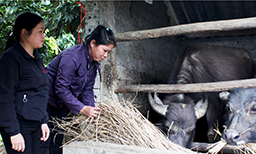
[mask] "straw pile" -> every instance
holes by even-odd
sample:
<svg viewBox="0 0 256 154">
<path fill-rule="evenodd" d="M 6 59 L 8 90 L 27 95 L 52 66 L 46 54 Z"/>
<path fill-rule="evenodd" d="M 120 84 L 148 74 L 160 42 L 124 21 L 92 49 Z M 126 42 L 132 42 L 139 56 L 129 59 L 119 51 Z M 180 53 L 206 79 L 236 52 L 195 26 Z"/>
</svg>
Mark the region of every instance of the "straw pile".
<svg viewBox="0 0 256 154">
<path fill-rule="evenodd" d="M 0 148 L 0 154 L 5 154 L 5 149 L 3 145 L 1 145 Z"/>
<path fill-rule="evenodd" d="M 244 154 L 256 154 L 256 143 L 243 143 L 245 144 L 241 144 L 235 147 L 234 153 L 239 154 L 239 153 Z M 218 154 L 227 144 L 227 142 L 223 139 L 221 137 L 221 140 L 212 145 L 207 148 L 208 149 L 209 149 L 207 153 L 208 154 Z M 218 134 L 221 132 L 217 132 Z"/>
<path fill-rule="evenodd" d="M 211 146 L 206 149 L 208 149 L 210 150 L 206 153 L 208 154 L 218 154 L 221 149 L 228 143 L 222 139 L 221 140 L 217 142 Z"/>
<path fill-rule="evenodd" d="M 234 150 L 234 153 L 237 154 L 256 154 L 256 143 L 244 143 L 246 144 L 237 145 Z M 210 150 L 206 153 L 209 154 L 217 154 L 227 145 L 226 140 L 225 142 L 222 138 L 222 140 L 207 148 Z"/>
<path fill-rule="evenodd" d="M 60 133 L 62 133 L 72 138 L 65 142 L 64 145 L 65 145 L 73 141 L 90 140 L 98 142 L 105 142 L 126 145 L 134 145 L 148 148 L 152 148 L 166 150 L 170 150 L 178 152 L 195 153 L 190 150 L 175 144 L 170 141 L 162 132 L 145 118 L 136 108 L 126 101 L 122 103 L 115 101 L 110 101 L 106 103 L 101 102 L 99 106 L 101 109 L 100 115 L 96 118 L 88 118 L 82 115 L 73 116 L 62 120 L 58 119 L 54 119 L 54 123 L 58 129 L 61 129 Z"/>
</svg>

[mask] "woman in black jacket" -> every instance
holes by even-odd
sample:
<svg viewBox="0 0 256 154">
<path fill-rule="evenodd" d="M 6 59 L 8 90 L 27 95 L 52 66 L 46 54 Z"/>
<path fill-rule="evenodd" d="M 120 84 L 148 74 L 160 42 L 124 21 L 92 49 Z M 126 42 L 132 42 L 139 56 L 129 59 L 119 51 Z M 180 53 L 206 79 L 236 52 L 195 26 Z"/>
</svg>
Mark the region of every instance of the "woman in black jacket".
<svg viewBox="0 0 256 154">
<path fill-rule="evenodd" d="M 15 22 L 13 29 L 13 36 L 7 40 L 5 53 L 1 56 L 0 61 L 0 130 L 6 150 L 8 154 L 14 154 L 22 152 L 26 154 L 34 154 L 38 153 L 40 140 L 47 141 L 49 134 L 49 129 L 47 125 L 48 119 L 47 112 L 46 112 L 48 97 L 48 86 L 49 80 L 39 54 L 35 49 L 37 48 L 41 48 L 44 42 L 44 32 L 45 26 L 42 17 L 32 13 L 24 13 L 19 15 Z"/>
</svg>

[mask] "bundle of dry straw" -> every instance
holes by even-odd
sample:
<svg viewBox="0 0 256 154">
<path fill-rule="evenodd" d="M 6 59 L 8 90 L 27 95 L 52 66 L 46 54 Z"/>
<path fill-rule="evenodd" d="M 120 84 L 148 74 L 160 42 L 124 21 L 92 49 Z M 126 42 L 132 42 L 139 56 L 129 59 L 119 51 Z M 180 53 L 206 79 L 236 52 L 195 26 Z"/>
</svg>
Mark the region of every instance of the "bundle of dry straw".
<svg viewBox="0 0 256 154">
<path fill-rule="evenodd" d="M 167 137 L 163 135 L 161 131 L 151 123 L 130 103 L 126 101 L 122 102 L 122 106 L 120 102 L 112 100 L 107 103 L 100 103 L 99 106 L 101 109 L 100 115 L 95 119 L 86 117 L 82 115 L 79 115 L 68 118 L 62 120 L 58 119 L 54 119 L 54 122 L 59 129 L 67 136 L 71 136 L 73 138 L 63 144 L 64 145 L 76 140 L 76 141 L 87 140 L 112 143 L 126 145 L 134 145 L 149 148 L 154 148 L 159 149 L 170 150 L 178 152 L 195 153 L 190 150 L 175 144 L 170 141 Z"/>
<path fill-rule="evenodd" d="M 231 149 L 234 149 L 234 153 L 239 154 L 239 153 L 244 154 L 256 154 L 256 143 L 243 143 L 245 144 L 241 144 L 237 146 L 234 146 L 236 147 Z M 227 142 L 223 139 L 221 137 L 221 140 L 215 143 L 207 148 L 208 150 L 207 154 L 218 154 L 227 144 Z M 220 134 L 219 130 L 215 130 L 217 133 L 218 134 L 221 136 L 221 132 Z"/>
<path fill-rule="evenodd" d="M 243 144 L 235 146 L 235 148 L 232 147 L 233 150 L 235 154 L 256 154 L 256 143 L 246 143 L 244 144 Z M 207 154 L 218 154 L 227 144 L 227 142 L 222 139 L 218 142 L 217 142 L 211 146 L 208 147 L 209 151 L 208 150 Z"/>
</svg>

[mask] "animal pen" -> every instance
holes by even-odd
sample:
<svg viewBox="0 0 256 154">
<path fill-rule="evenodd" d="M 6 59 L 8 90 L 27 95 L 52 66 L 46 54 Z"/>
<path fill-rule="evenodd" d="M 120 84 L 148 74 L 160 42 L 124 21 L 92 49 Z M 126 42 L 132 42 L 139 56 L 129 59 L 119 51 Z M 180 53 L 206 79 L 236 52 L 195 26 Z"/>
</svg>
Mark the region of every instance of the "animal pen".
<svg viewBox="0 0 256 154">
<path fill-rule="evenodd" d="M 241 19 L 220 21 L 206 22 L 174 26 L 162 28 L 147 30 L 129 32 L 119 33 L 115 35 L 117 42 L 143 40 L 148 39 L 152 39 L 169 36 L 173 36 L 184 35 L 188 37 L 204 37 L 202 38 L 214 36 L 237 35 L 247 35 L 256 33 L 256 18 L 247 18 L 245 19 Z M 182 85 L 158 84 L 149 84 L 127 85 L 121 85 L 115 89 L 115 93 L 145 92 L 172 93 L 180 93 L 203 92 L 213 92 L 229 90 L 240 87 L 251 88 L 256 88 L 256 79 L 245 79 L 247 80 L 229 81 L 222 82 L 204 83 L 199 83 Z M 144 60 L 142 63 L 146 63 Z"/>
<path fill-rule="evenodd" d="M 169 36 L 178 36 L 180 35 L 188 37 L 202 37 L 202 38 L 218 36 L 226 36 L 233 35 L 231 36 L 240 35 L 248 35 L 255 34 L 256 22 L 256 18 L 245 18 L 243 19 L 227 20 L 189 24 L 174 26 L 162 28 L 147 30 L 120 33 L 116 34 L 117 41 L 135 41 L 147 39 L 152 39 Z M 136 93 L 140 92 L 145 93 L 151 92 L 164 93 L 186 93 L 209 92 L 217 92 L 231 90 L 235 88 L 241 87 L 248 88 L 256 88 L 256 79 L 247 79 L 243 80 L 238 80 L 204 83 L 182 84 L 176 84 L 172 85 L 168 84 L 144 84 L 122 85 L 118 86 L 115 90 L 115 93 Z M 203 143 L 195 143 L 196 149 L 202 152 L 208 152 L 207 148 L 211 144 Z M 222 153 L 233 153 L 238 147 L 228 145 L 222 149 Z"/>
<path fill-rule="evenodd" d="M 251 35 L 255 34 L 256 26 L 256 18 L 245 18 L 243 19 L 227 20 L 197 23 L 180 25 L 154 29 L 119 33 L 115 35 L 117 43 L 118 42 L 140 41 L 150 39 L 159 39 L 162 37 L 185 36 L 189 38 L 202 38 L 220 36 L 232 36 L 247 35 Z M 251 88 L 256 88 L 256 79 L 248 79 L 244 80 L 237 80 L 222 82 L 205 83 L 185 84 L 178 84 L 172 85 L 160 83 L 160 84 L 141 83 L 123 82 L 120 84 L 114 86 L 114 95 L 120 98 L 124 97 L 128 97 L 132 94 L 138 96 L 145 95 L 139 99 L 142 100 L 147 101 L 145 97 L 146 93 L 150 92 L 165 93 L 174 93 L 209 92 L 215 92 L 229 90 L 240 87 Z M 113 151 L 112 151 L 106 147 L 112 147 L 112 145 L 102 145 L 101 151 L 95 150 L 101 145 L 94 145 L 94 143 L 89 143 L 90 149 L 87 148 L 87 152 L 92 153 L 96 152 L 99 153 L 105 152 L 114 153 L 118 153 L 114 149 L 118 147 L 113 147 Z M 208 152 L 207 148 L 210 145 L 206 143 L 196 143 L 196 148 L 193 150 L 204 152 Z M 80 143 L 71 144 L 64 147 L 64 153 L 70 153 Z M 235 146 L 227 146 L 222 149 L 222 152 L 227 153 L 232 153 L 238 148 Z M 130 149 L 126 147 L 123 147 L 127 152 L 119 150 L 120 153 L 143 153 L 145 149 L 143 149 L 136 151 Z M 147 150 L 147 153 L 156 153 L 153 149 L 151 152 Z M 147 61 L 141 61 L 141 63 L 147 63 Z M 161 151 L 161 153 L 165 153 L 167 151 Z M 80 148 L 87 145 L 81 145 Z"/>
</svg>

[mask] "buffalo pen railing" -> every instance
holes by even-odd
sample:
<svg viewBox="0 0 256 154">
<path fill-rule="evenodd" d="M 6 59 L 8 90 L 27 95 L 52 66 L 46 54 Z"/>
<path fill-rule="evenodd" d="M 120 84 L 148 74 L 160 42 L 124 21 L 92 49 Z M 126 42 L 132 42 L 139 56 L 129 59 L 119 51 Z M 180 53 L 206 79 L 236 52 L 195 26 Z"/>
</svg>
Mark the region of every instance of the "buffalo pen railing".
<svg viewBox="0 0 256 154">
<path fill-rule="evenodd" d="M 186 93 L 205 92 L 215 92 L 231 90 L 237 88 L 241 87 L 248 88 L 256 88 L 256 77 L 252 79 L 237 80 L 227 81 L 214 82 L 202 83 L 182 84 L 145 84 L 131 85 L 127 85 L 119 86 L 119 87 L 115 89 L 115 93 L 123 93 L 142 92 L 148 92 L 169 93 Z"/>
<path fill-rule="evenodd" d="M 131 85 L 127 85 L 119 86 L 119 87 L 115 89 L 115 93 L 125 93 L 142 92 L 149 93 L 147 92 L 168 93 L 186 93 L 207 92 L 215 92 L 231 90 L 237 88 L 241 87 L 246 88 L 256 88 L 256 78 L 252 79 L 236 80 L 228 81 L 214 82 L 202 83 L 182 84 L 149 84 Z M 194 142 L 192 146 L 191 147 L 192 150 L 203 152 L 208 152 L 208 147 L 209 147 L 213 144 L 207 143 L 202 143 Z M 227 145 L 221 149 L 221 153 L 228 154 L 234 154 L 234 151 L 238 150 L 238 146 L 231 145 Z"/>
<path fill-rule="evenodd" d="M 214 36 L 237 35 L 248 35 L 256 33 L 256 17 L 247 18 L 227 20 L 204 22 L 171 26 L 167 27 L 147 30 L 133 31 L 114 34 L 117 42 L 130 41 L 135 41 L 148 39 L 152 39 L 169 36 L 175 36 L 182 35 L 188 37 L 205 37 Z M 149 84 L 127 85 L 122 85 L 114 89 L 115 93 L 122 93 L 145 92 L 172 93 L 183 93 L 206 92 L 214 92 L 230 90 L 241 87 L 248 88 L 256 88 L 256 79 L 245 79 L 243 80 L 237 80 L 216 82 L 204 83 L 182 84 Z M 210 145 L 206 143 L 194 143 L 193 147 L 195 147 L 194 150 L 204 151 L 207 152 L 207 147 Z M 235 150 L 237 150 L 237 146 L 228 145 L 223 148 L 220 152 L 227 153 L 234 153 Z"/>
<path fill-rule="evenodd" d="M 227 20 L 213 21 L 205 22 L 201 22 L 189 24 L 178 25 L 166 27 L 147 30 L 131 31 L 120 33 L 115 34 L 115 38 L 117 42 L 130 41 L 134 41 L 164 37 L 169 36 L 173 36 L 184 35 L 190 37 L 207 37 L 212 36 L 237 35 L 241 35 L 242 32 L 244 36 L 245 35 L 252 34 L 256 34 L 256 17 L 250 17 L 252 18 L 247 18 Z M 200 83 L 181 85 L 171 85 L 173 86 L 163 84 L 157 85 L 127 85 L 119 86 L 115 91 L 116 93 L 139 92 L 145 92 L 149 91 L 153 92 L 172 93 L 177 93 L 181 92 L 186 93 L 193 92 L 216 91 L 221 91 L 228 90 L 240 87 L 250 88 L 250 87 L 254 88 L 255 83 L 255 79 L 245 79 L 247 80 L 228 81 L 209 83 Z M 232 34 L 232 30 L 234 33 Z"/>
</svg>

